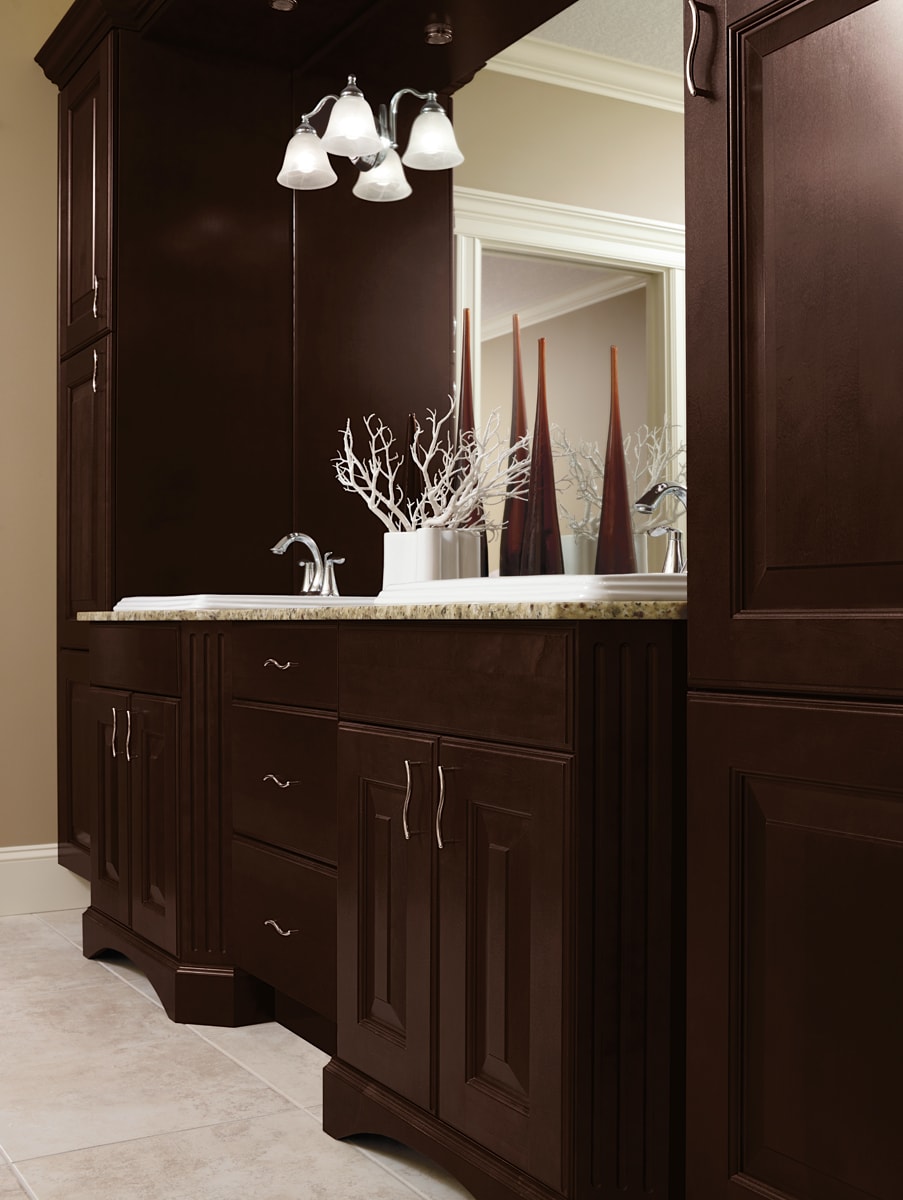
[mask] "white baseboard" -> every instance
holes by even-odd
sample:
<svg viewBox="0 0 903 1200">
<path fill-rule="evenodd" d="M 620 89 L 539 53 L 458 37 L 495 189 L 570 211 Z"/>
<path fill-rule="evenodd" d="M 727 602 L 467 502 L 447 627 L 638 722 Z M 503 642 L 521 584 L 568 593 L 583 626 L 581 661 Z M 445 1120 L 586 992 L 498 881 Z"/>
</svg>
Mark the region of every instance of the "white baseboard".
<svg viewBox="0 0 903 1200">
<path fill-rule="evenodd" d="M 10 847 L 0 847 L 0 916 L 15 915 L 87 907 L 90 902 L 90 891 L 88 882 L 57 863 L 57 845 L 53 844 Z"/>
</svg>

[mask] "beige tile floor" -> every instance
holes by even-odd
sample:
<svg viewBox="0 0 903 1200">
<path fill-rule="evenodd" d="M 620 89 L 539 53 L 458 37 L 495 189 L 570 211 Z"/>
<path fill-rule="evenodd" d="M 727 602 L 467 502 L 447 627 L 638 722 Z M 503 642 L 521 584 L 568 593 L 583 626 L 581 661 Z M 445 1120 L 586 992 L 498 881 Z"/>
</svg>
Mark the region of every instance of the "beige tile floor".
<svg viewBox="0 0 903 1200">
<path fill-rule="evenodd" d="M 468 1200 L 469 1193 L 427 1160 L 385 1139 L 366 1136 L 339 1143 L 323 1133 L 321 1126 L 321 1071 L 328 1057 L 274 1023 L 238 1029 L 177 1025 L 168 1020 L 147 980 L 127 960 L 89 961 L 81 956 L 81 912 L 69 911 L 0 918 L 0 1200 L 285 1200 Z"/>
</svg>

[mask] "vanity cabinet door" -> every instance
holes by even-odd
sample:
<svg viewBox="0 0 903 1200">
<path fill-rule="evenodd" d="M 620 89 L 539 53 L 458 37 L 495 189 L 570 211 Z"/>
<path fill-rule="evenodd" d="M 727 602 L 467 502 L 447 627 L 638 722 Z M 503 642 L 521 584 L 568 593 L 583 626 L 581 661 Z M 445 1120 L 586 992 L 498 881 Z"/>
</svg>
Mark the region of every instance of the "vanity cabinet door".
<svg viewBox="0 0 903 1200">
<path fill-rule="evenodd" d="M 439 763 L 441 815 L 437 818 L 438 860 L 439 982 L 438 1117 L 556 1190 L 562 1190 L 563 1099 L 567 1091 L 567 1014 L 565 980 L 569 926 L 567 843 L 572 786 L 571 757 L 511 750 L 442 739 Z"/>
<path fill-rule="evenodd" d="M 113 49 L 110 36 L 92 54 L 60 95 L 60 264 L 59 345 L 63 357 L 110 328 L 112 257 L 111 217 L 112 101 Z"/>
<path fill-rule="evenodd" d="M 130 880 L 131 858 L 129 846 L 128 782 L 123 731 L 129 700 L 129 694 L 109 689 L 91 689 L 89 702 L 92 734 L 91 761 L 91 787 L 94 801 L 91 834 L 91 904 L 127 927 L 130 915 Z"/>
<path fill-rule="evenodd" d="M 177 847 L 176 834 L 179 760 L 179 700 L 133 694 L 126 717 L 126 766 L 129 782 L 131 877 L 131 926 L 136 933 L 172 954 L 177 953 Z"/>
<path fill-rule="evenodd" d="M 338 1001 L 338 1057 L 422 1107 L 430 1107 L 431 1039 L 431 869 L 434 841 L 436 739 L 384 732 L 364 727 L 339 726 L 339 750 Z"/>
<path fill-rule="evenodd" d="M 92 787 L 94 799 L 94 825 L 91 838 L 91 904 L 167 952 L 177 953 L 176 898 L 177 876 L 176 822 L 178 818 L 179 700 L 131 694 L 104 688 L 93 688 L 90 700 L 93 722 Z"/>
</svg>

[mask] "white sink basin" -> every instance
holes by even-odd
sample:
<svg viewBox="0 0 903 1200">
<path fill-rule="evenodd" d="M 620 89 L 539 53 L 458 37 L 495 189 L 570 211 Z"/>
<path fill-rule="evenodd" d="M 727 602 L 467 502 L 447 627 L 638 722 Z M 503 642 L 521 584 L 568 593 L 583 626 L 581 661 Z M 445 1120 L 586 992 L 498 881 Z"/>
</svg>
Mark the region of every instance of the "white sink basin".
<svg viewBox="0 0 903 1200">
<path fill-rule="evenodd" d="M 377 598 L 378 603 L 482 602 L 487 603 L 552 602 L 581 602 L 651 600 L 684 602 L 687 595 L 687 576 L 661 573 L 622 575 L 542 575 L 452 579 L 393 585 L 382 590 Z"/>
<path fill-rule="evenodd" d="M 192 594 L 194 595 L 136 596 L 123 598 L 114 607 L 114 612 L 180 611 L 264 609 L 274 608 L 307 608 L 349 605 L 357 606 L 374 603 L 374 597 L 243 594 Z"/>
</svg>

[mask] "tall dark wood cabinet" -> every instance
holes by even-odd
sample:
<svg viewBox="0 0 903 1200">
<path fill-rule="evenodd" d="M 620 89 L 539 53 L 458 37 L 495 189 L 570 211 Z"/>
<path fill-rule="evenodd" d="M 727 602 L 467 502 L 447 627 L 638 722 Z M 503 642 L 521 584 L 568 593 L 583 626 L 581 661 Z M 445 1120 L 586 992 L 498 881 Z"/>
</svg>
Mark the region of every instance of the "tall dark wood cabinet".
<svg viewBox="0 0 903 1200">
<path fill-rule="evenodd" d="M 768 1194 L 797 1200 L 890 1200 L 900 1194 L 903 1111 L 897 1079 L 903 1063 L 903 976 L 896 967 L 903 933 L 903 537 L 892 506 L 903 441 L 903 364 L 897 331 L 903 303 L 903 92 L 892 60 L 903 38 L 903 8 L 892 0 L 724 0 L 702 7 L 694 72 L 698 95 L 686 100 L 687 162 L 688 389 L 694 485 L 689 643 L 688 966 L 687 1194 L 705 1200 Z"/>
</svg>

